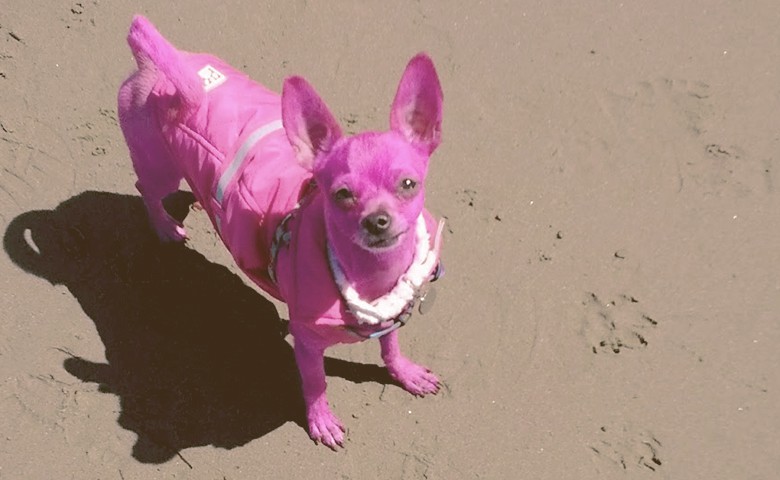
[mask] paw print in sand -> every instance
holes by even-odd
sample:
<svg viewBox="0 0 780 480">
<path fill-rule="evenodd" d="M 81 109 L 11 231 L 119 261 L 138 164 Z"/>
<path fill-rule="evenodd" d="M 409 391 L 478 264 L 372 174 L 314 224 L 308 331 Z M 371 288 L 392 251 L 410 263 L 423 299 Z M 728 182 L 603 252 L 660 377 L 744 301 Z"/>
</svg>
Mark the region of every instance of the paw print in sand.
<svg viewBox="0 0 780 480">
<path fill-rule="evenodd" d="M 622 294 L 611 300 L 603 300 L 594 293 L 589 293 L 583 304 L 586 310 L 584 318 L 583 332 L 586 338 L 590 342 L 593 354 L 612 353 L 617 354 L 626 349 L 631 350 L 644 349 L 648 344 L 647 333 L 656 327 L 658 323 L 655 319 L 640 310 L 638 301 L 634 296 Z"/>
<path fill-rule="evenodd" d="M 619 470 L 640 470 L 652 472 L 657 472 L 664 464 L 659 455 L 662 445 L 652 432 L 642 429 L 637 429 L 626 426 L 618 427 L 612 427 L 602 426 L 596 439 L 588 446 L 598 458 L 605 460 L 608 464 Z"/>
</svg>

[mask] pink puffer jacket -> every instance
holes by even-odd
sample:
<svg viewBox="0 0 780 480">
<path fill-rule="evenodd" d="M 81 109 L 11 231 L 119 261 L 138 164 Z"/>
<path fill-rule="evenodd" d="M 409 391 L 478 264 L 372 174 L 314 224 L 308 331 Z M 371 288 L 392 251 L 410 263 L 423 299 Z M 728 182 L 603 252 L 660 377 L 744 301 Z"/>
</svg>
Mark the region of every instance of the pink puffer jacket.
<svg viewBox="0 0 780 480">
<path fill-rule="evenodd" d="M 278 288 L 268 276 L 269 253 L 276 226 L 295 206 L 311 176 L 297 162 L 281 124 L 280 97 L 213 56 L 181 53 L 186 70 L 203 77 L 206 93 L 201 96 L 199 105 L 187 109 L 190 113 L 182 118 L 168 113 L 177 109 L 174 83 L 162 75 L 147 103 L 156 109 L 162 133 L 173 158 L 178 164 L 197 199 L 208 213 L 219 234 L 239 265 L 261 288 L 280 300 L 284 300 Z"/>
<path fill-rule="evenodd" d="M 392 321 L 373 326 L 361 326 L 347 308 L 333 279 L 327 259 L 326 238 L 321 195 L 313 185 L 310 172 L 299 166 L 282 126 L 280 97 L 213 56 L 181 53 L 184 70 L 198 74 L 206 92 L 199 96 L 199 104 L 186 109 L 188 113 L 182 117 L 169 113 L 177 110 L 179 99 L 173 82 L 162 75 L 147 102 L 156 110 L 163 137 L 197 199 L 208 213 L 219 234 L 241 269 L 266 292 L 289 305 L 292 334 L 316 338 L 326 344 L 355 342 L 376 331 L 388 327 Z M 277 226 L 300 202 L 301 207 L 288 223 L 289 241 L 281 246 L 275 267 L 276 283 L 268 274 L 272 245 Z M 429 231 L 436 231 L 436 221 L 425 211 Z"/>
<path fill-rule="evenodd" d="M 161 73 L 146 101 L 146 107 L 155 118 L 171 158 L 189 184 L 196 198 L 207 212 L 219 234 L 241 269 L 266 292 L 288 304 L 291 320 L 290 331 L 295 336 L 306 336 L 325 345 L 361 340 L 394 324 L 392 320 L 371 326 L 362 326 L 349 311 L 336 285 L 328 261 L 322 194 L 315 187 L 310 173 L 299 165 L 282 125 L 280 96 L 260 85 L 214 56 L 180 51 L 167 42 L 145 18 L 135 17 L 128 40 L 136 56 L 149 58 Z M 285 216 L 285 236 L 272 269 L 275 279 L 269 274 L 275 235 Z M 436 220 L 426 211 L 424 215 L 429 233 L 437 231 Z"/>
</svg>

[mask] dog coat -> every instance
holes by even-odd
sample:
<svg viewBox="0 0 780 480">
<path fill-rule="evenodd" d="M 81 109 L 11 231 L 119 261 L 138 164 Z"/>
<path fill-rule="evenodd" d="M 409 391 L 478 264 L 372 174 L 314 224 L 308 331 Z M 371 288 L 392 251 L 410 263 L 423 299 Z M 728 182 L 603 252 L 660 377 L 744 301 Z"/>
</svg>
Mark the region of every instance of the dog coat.
<svg viewBox="0 0 780 480">
<path fill-rule="evenodd" d="M 194 77 L 175 82 L 164 75 L 160 76 L 148 99 L 148 105 L 156 114 L 160 129 L 171 155 L 238 265 L 258 286 L 272 296 L 287 303 L 291 317 L 290 330 L 293 336 L 306 335 L 327 344 L 361 341 L 366 335 L 393 324 L 393 318 L 379 325 L 361 326 L 348 309 L 333 278 L 328 262 L 322 193 L 317 190 L 310 173 L 299 165 L 282 126 L 280 97 L 213 56 L 180 52 L 180 74 Z M 286 225 L 285 242 L 279 248 L 275 263 L 276 283 L 268 274 L 272 246 L 277 228 L 284 218 L 294 211 Z M 198 103 L 183 108 L 175 86 L 194 82 L 202 84 L 203 94 L 197 96 Z M 424 214 L 428 232 L 436 232 L 436 222 L 426 210 Z"/>
</svg>

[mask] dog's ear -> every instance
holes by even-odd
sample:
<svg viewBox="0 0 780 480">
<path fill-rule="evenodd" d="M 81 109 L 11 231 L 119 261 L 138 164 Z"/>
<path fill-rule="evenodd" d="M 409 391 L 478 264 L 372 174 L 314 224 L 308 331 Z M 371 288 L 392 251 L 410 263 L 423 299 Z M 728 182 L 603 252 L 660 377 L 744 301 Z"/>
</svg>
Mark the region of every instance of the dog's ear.
<svg viewBox="0 0 780 480">
<path fill-rule="evenodd" d="M 312 170 L 317 156 L 321 153 L 329 151 L 333 145 L 341 136 L 341 128 L 325 104 L 308 82 L 300 77 L 290 77 L 284 81 L 282 96 L 282 118 L 284 129 L 301 165 L 308 170 Z"/>
<path fill-rule="evenodd" d="M 406 68 L 399 84 L 391 110 L 390 123 L 392 129 L 402 134 L 413 144 L 430 154 L 434 151 L 441 141 L 441 131 L 443 95 L 438 77 L 432 61 L 426 54 L 420 53 L 411 59 Z"/>
</svg>

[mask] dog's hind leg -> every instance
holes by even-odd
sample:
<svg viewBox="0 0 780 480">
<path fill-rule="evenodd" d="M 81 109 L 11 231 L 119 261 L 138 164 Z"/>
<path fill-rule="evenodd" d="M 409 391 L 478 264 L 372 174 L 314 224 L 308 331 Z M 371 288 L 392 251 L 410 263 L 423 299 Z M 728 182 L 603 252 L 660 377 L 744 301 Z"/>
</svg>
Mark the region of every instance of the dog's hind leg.
<svg viewBox="0 0 780 480">
<path fill-rule="evenodd" d="M 182 224 L 176 220 L 164 209 L 162 201 L 165 197 L 178 190 L 182 177 L 171 162 L 164 156 L 168 152 L 160 152 L 150 151 L 148 144 L 139 155 L 134 155 L 131 147 L 131 156 L 133 156 L 133 165 L 142 165 L 135 168 L 138 176 L 136 186 L 141 194 L 149 216 L 150 221 L 158 236 L 163 242 L 180 242 L 186 240 L 187 236 L 186 231 Z"/>
<path fill-rule="evenodd" d="M 183 225 L 170 216 L 164 208 L 162 202 L 165 197 L 178 190 L 183 176 L 171 158 L 150 106 L 146 102 L 152 82 L 149 76 L 153 76 L 155 72 L 139 71 L 126 81 L 119 91 L 119 114 L 120 122 L 130 153 L 133 166 L 138 178 L 136 186 L 143 198 L 152 226 L 161 240 L 168 242 L 181 242 L 187 238 Z"/>
<path fill-rule="evenodd" d="M 186 233 L 182 225 L 170 216 L 163 207 L 162 200 L 168 195 L 176 191 L 183 177 L 176 164 L 170 157 L 170 153 L 162 136 L 156 115 L 148 101 L 152 90 L 162 76 L 174 87 L 182 110 L 198 104 L 204 94 L 198 77 L 189 71 L 182 59 L 182 53 L 161 36 L 150 22 L 142 16 L 135 16 L 128 34 L 128 42 L 139 68 L 120 88 L 118 100 L 120 121 L 138 179 L 136 186 L 142 195 L 152 224 L 158 235 L 164 241 L 182 241 L 186 239 Z"/>
</svg>

